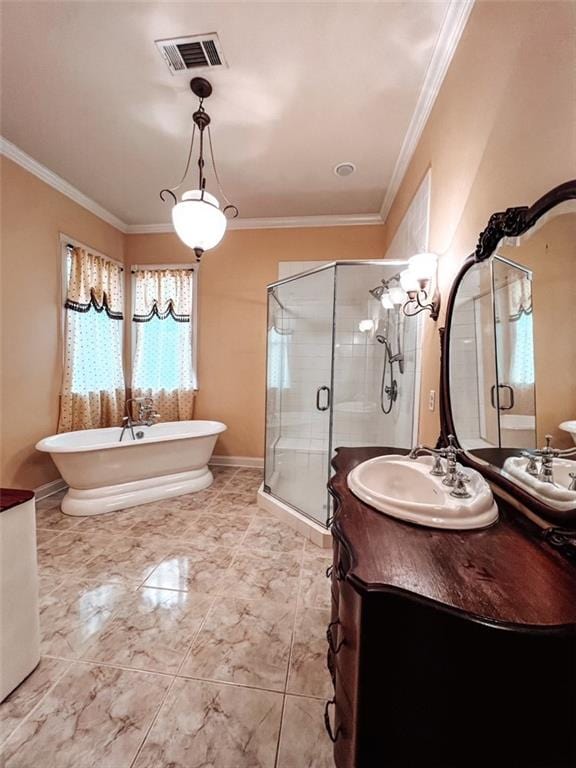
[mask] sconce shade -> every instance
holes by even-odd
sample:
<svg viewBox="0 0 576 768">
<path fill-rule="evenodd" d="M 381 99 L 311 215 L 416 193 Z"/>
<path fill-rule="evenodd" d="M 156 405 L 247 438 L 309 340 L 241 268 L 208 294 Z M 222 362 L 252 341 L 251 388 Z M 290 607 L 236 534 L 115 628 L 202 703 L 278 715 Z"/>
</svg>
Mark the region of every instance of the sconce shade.
<svg viewBox="0 0 576 768">
<path fill-rule="evenodd" d="M 420 288 L 419 283 L 418 277 L 415 272 L 413 272 L 411 268 L 405 270 L 400 273 L 400 282 L 402 287 L 406 293 L 411 293 L 418 292 Z"/>
<path fill-rule="evenodd" d="M 406 298 L 403 289 L 399 286 L 395 285 L 395 286 L 390 287 L 389 292 L 390 298 L 394 306 L 395 305 L 399 305 L 403 304 Z"/>
<path fill-rule="evenodd" d="M 204 191 L 203 198 L 201 190 L 193 190 L 183 193 L 181 201 L 172 207 L 172 219 L 175 230 L 180 239 L 189 247 L 196 250 L 203 251 L 213 248 L 221 241 L 225 233 L 227 222 L 226 217 L 220 209 L 218 200 L 212 195 Z"/>
<path fill-rule="evenodd" d="M 394 304 L 392 300 L 389 292 L 387 292 L 382 295 L 381 300 L 381 304 L 383 308 L 388 309 L 392 309 L 394 308 Z"/>
<path fill-rule="evenodd" d="M 420 253 L 413 256 L 409 259 L 409 270 L 419 281 L 430 280 L 436 275 L 438 256 L 433 253 Z"/>
</svg>

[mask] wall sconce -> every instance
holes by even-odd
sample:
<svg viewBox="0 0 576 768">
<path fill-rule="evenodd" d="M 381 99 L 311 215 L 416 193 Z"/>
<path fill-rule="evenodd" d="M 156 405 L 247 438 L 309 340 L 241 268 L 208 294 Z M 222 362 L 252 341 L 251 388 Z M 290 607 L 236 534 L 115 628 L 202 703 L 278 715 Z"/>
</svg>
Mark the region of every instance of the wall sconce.
<svg viewBox="0 0 576 768">
<path fill-rule="evenodd" d="M 409 259 L 409 268 L 400 273 L 400 284 L 408 296 L 408 300 L 403 304 L 403 311 L 406 316 L 413 316 L 424 310 L 429 311 L 431 319 L 438 320 L 441 300 L 437 285 L 438 258 L 436 254 L 430 253 L 419 253 Z"/>
</svg>

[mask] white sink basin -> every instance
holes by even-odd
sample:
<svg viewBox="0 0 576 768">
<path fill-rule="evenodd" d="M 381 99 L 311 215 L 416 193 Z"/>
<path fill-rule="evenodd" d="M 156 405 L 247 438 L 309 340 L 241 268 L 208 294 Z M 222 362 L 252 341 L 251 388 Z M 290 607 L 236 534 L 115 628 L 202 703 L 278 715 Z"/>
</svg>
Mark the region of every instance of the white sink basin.
<svg viewBox="0 0 576 768">
<path fill-rule="evenodd" d="M 470 480 L 466 485 L 472 497 L 463 499 L 450 496 L 451 488 L 443 485 L 442 478 L 430 475 L 433 461 L 431 456 L 423 456 L 413 460 L 397 455 L 389 455 L 375 458 L 362 463 L 349 473 L 347 479 L 348 487 L 359 498 L 379 511 L 396 518 L 420 525 L 437 528 L 462 530 L 487 527 L 498 519 L 498 512 L 489 485 L 478 472 L 458 466 Z"/>
<path fill-rule="evenodd" d="M 576 491 L 569 491 L 568 487 L 571 481 L 569 472 L 576 472 L 576 462 L 565 459 L 553 458 L 553 466 L 554 484 L 544 483 L 526 472 L 528 458 L 518 457 L 509 457 L 505 462 L 503 468 L 503 474 L 527 490 L 534 496 L 555 509 L 561 511 L 573 511 L 576 507 Z"/>
<path fill-rule="evenodd" d="M 559 428 L 564 431 L 569 433 L 572 437 L 574 443 L 576 444 L 576 420 L 567 421 L 563 422 L 559 425 Z"/>
</svg>

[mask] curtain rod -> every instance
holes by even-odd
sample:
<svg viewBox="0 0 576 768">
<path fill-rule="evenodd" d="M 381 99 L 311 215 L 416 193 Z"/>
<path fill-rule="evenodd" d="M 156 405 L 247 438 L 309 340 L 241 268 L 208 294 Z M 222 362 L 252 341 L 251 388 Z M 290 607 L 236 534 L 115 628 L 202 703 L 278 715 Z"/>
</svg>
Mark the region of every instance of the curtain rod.
<svg viewBox="0 0 576 768">
<path fill-rule="evenodd" d="M 140 271 L 168 271 L 172 270 L 187 271 L 196 271 L 196 267 L 189 264 L 149 264 L 151 265 L 146 264 L 142 265 L 134 264 L 131 268 L 131 273 L 134 274 Z"/>
</svg>

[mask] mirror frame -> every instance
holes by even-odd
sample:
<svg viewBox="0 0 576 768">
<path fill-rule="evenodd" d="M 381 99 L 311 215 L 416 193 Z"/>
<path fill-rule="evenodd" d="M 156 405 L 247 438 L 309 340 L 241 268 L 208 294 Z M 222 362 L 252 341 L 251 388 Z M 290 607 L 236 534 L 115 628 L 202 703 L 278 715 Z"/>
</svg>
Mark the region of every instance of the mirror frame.
<svg viewBox="0 0 576 768">
<path fill-rule="evenodd" d="M 576 180 L 570 180 L 552 189 L 530 206 L 514 207 L 492 214 L 485 229 L 480 233 L 476 249 L 466 260 L 453 281 L 448 298 L 444 328 L 440 328 L 441 344 L 441 370 L 440 395 L 441 443 L 446 446 L 448 435 L 455 435 L 457 446 L 461 448 L 455 428 L 450 395 L 450 331 L 458 290 L 464 277 L 473 266 L 490 258 L 504 238 L 520 236 L 533 227 L 541 217 L 559 204 L 576 198 Z M 464 449 L 461 459 L 463 464 L 477 470 L 492 484 L 494 492 L 508 503 L 529 515 L 540 527 L 545 529 L 553 543 L 560 546 L 566 543 L 566 537 L 574 535 L 576 527 L 576 508 L 571 518 L 541 501 L 517 484 L 505 477 L 499 468 Z M 563 526 L 563 531 L 557 528 L 548 528 L 549 524 Z M 554 537 L 560 537 L 561 541 L 554 542 Z"/>
</svg>

